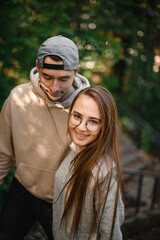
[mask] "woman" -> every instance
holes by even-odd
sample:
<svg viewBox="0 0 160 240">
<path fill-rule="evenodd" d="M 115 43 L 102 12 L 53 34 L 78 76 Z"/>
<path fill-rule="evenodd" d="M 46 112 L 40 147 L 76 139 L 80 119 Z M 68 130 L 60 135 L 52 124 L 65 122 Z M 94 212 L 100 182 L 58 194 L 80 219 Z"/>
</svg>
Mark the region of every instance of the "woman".
<svg viewBox="0 0 160 240">
<path fill-rule="evenodd" d="M 71 106 L 69 114 L 69 132 L 73 141 L 68 150 L 67 156 L 62 163 L 57 171 L 55 178 L 54 193 L 53 216 L 53 235 L 56 240 L 69 240 L 73 239 L 84 240 L 94 240 L 98 239 L 103 240 L 122 240 L 122 234 L 120 228 L 124 220 L 124 207 L 122 199 L 123 193 L 123 178 L 120 164 L 119 153 L 118 130 L 118 123 L 117 110 L 115 102 L 109 91 L 102 87 L 98 86 L 92 86 L 81 91 L 74 100 Z"/>
</svg>

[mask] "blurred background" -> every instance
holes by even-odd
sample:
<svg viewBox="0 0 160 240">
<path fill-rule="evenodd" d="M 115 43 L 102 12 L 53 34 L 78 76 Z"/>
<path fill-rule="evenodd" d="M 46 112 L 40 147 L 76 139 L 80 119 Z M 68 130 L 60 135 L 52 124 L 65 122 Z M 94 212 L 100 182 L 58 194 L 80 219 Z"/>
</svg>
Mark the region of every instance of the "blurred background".
<svg viewBox="0 0 160 240">
<path fill-rule="evenodd" d="M 48 38 L 59 34 L 70 38 L 77 44 L 80 55 L 80 73 L 90 80 L 90 84 L 96 84 L 104 86 L 112 93 L 116 100 L 119 113 L 120 127 L 120 143 L 122 159 L 122 165 L 125 179 L 126 201 L 126 224 L 124 227 L 124 233 L 125 239 L 152 239 L 153 235 L 160 236 L 160 229 L 156 226 L 160 225 L 160 166 L 160 55 L 160 0 L 154 0 L 69 0 L 47 0 L 43 1 L 39 0 L 0 0 L 0 110 L 11 89 L 15 86 L 29 81 L 29 75 L 30 71 L 35 65 L 36 57 L 38 49 L 42 42 Z M 14 168 L 5 181 L 0 191 L 0 205 L 4 200 L 5 195 L 8 190 L 14 170 Z M 155 221 L 151 221 L 143 219 L 142 214 L 145 214 L 150 220 L 154 213 L 157 217 Z M 139 229 L 135 224 L 135 220 L 143 223 Z M 143 238 L 146 231 L 150 231 L 148 238 Z"/>
</svg>

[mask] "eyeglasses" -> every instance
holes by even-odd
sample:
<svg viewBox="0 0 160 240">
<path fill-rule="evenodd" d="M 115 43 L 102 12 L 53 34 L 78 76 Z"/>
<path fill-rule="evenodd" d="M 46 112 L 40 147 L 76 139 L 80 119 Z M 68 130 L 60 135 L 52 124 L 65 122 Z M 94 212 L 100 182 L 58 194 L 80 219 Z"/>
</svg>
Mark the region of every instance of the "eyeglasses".
<svg viewBox="0 0 160 240">
<path fill-rule="evenodd" d="M 99 122 L 97 121 L 99 120 L 92 119 L 91 120 L 87 120 L 85 124 L 87 129 L 87 130 L 92 131 L 97 131 L 101 126 Z M 70 114 L 69 116 L 69 120 L 71 124 L 75 126 L 79 126 L 83 120 L 82 119 L 80 115 L 76 114 Z"/>
</svg>

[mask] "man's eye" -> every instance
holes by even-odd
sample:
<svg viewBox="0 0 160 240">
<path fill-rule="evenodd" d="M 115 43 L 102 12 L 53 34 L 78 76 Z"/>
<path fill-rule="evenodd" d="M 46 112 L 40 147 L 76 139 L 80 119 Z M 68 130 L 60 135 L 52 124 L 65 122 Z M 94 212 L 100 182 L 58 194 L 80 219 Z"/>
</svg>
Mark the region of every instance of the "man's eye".
<svg viewBox="0 0 160 240">
<path fill-rule="evenodd" d="M 51 77 L 45 76 L 44 74 L 44 78 L 47 80 L 51 80 Z"/>
<path fill-rule="evenodd" d="M 62 79 L 59 81 L 63 82 L 67 82 L 68 81 L 68 77 L 67 79 Z"/>
</svg>

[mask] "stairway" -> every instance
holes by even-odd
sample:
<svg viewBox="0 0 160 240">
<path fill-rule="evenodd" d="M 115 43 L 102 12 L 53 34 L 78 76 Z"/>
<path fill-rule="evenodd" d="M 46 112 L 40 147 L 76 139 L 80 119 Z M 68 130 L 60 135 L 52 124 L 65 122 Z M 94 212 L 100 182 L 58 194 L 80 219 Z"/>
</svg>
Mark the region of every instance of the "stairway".
<svg viewBox="0 0 160 240">
<path fill-rule="evenodd" d="M 152 162 L 152 160 L 150 156 L 137 148 L 133 141 L 124 133 L 120 131 L 119 139 L 120 137 L 120 146 L 121 160 L 122 170 L 124 174 L 125 211 L 125 220 L 123 226 L 123 233 L 124 239 L 132 239 L 133 235 L 136 240 L 143 239 L 154 239 L 156 240 L 160 239 L 158 235 L 153 236 L 153 229 L 157 230 L 157 235 L 159 231 L 160 213 L 160 161 L 157 162 L 156 167 Z M 150 176 L 152 173 L 157 175 L 159 179 L 159 184 L 157 187 L 156 196 L 154 204 L 154 208 L 152 208 L 153 198 L 154 200 L 155 184 L 155 178 Z M 137 171 L 137 175 L 126 174 L 131 173 L 130 169 L 131 170 Z M 142 179 L 141 177 L 141 173 L 145 173 Z M 139 238 L 136 238 L 136 235 L 139 235 Z M 140 197 L 137 196 L 140 192 Z M 143 237 L 145 232 L 145 237 Z"/>
<path fill-rule="evenodd" d="M 153 195 L 155 184 L 155 178 L 151 175 L 157 174 L 157 176 L 160 176 L 160 163 L 156 165 L 156 167 L 155 168 L 152 164 L 151 157 L 147 154 L 141 150 L 137 149 L 136 145 L 133 142 L 125 133 L 121 132 L 119 136 L 120 140 L 120 148 L 121 160 L 122 170 L 124 173 L 124 186 L 125 194 L 126 202 L 125 200 L 126 212 L 126 216 L 127 218 L 135 214 L 135 212 L 137 204 L 137 198 L 139 190 L 140 185 L 141 183 L 140 205 L 141 212 L 144 212 L 150 210 L 152 205 Z M 160 204 L 160 200 L 157 196 L 156 199 L 157 208 Z M 138 173 L 136 174 L 131 174 L 131 170 L 132 170 Z M 144 175 L 141 180 L 141 173 L 145 173 L 145 175 Z M 157 195 L 158 195 L 160 195 L 160 190 L 159 189 Z"/>
<path fill-rule="evenodd" d="M 131 138 L 124 133 L 121 132 L 119 135 L 120 143 L 120 147 L 121 163 L 122 169 L 128 169 L 141 171 L 146 169 L 146 168 L 150 166 L 151 162 L 150 158 L 144 151 L 137 149 L 136 145 L 133 142 Z M 128 180 L 132 177 L 131 176 L 127 174 L 128 175 L 124 175 L 124 179 L 127 181 Z"/>
</svg>

